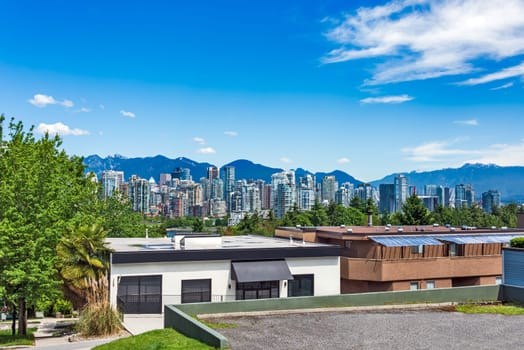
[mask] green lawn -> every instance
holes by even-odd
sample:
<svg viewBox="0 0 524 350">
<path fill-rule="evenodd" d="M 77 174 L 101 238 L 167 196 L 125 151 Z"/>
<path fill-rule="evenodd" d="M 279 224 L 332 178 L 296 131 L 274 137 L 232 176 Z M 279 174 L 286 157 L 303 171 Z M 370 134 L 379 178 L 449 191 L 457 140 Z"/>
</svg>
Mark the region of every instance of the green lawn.
<svg viewBox="0 0 524 350">
<path fill-rule="evenodd" d="M 97 346 L 92 350 L 125 350 L 130 349 L 153 350 L 180 350 L 184 349 L 201 350 L 215 349 L 194 339 L 186 337 L 172 329 L 167 328 L 165 329 L 151 331 L 138 335 L 116 340 L 109 343 Z"/>
<path fill-rule="evenodd" d="M 36 330 L 36 328 L 28 328 L 28 336 L 21 336 L 17 335 L 13 336 L 11 334 L 11 329 L 5 330 L 0 330 L 0 346 L 2 347 L 6 346 L 23 345 L 34 345 L 34 338 L 33 334 Z"/>
<path fill-rule="evenodd" d="M 487 305 L 469 304 L 460 305 L 456 306 L 456 311 L 462 312 L 470 314 L 487 313 L 499 314 L 508 315 L 524 315 L 524 308 L 520 305 L 509 304 L 503 305 L 501 304 Z"/>
</svg>

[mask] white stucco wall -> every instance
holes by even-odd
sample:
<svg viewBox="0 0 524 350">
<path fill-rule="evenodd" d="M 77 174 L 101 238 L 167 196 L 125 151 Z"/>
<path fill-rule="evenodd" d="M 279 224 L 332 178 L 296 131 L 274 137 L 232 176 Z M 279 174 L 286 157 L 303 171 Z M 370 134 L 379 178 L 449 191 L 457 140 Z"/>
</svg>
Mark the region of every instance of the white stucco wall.
<svg viewBox="0 0 524 350">
<path fill-rule="evenodd" d="M 111 268 L 111 282 L 110 299 L 112 306 L 117 304 L 117 289 L 119 279 L 124 276 L 157 275 L 162 275 L 162 294 L 163 304 L 177 304 L 181 302 L 181 288 L 182 280 L 197 279 L 211 279 L 212 301 L 214 302 L 235 300 L 236 283 L 231 280 L 231 260 L 216 260 L 214 261 L 172 262 L 152 263 L 122 264 L 114 264 Z M 335 295 L 340 293 L 340 267 L 339 257 L 323 257 L 319 258 L 291 258 L 285 259 L 292 274 L 314 274 L 314 296 L 329 295 Z M 280 281 L 280 297 L 287 298 L 287 281 Z"/>
<path fill-rule="evenodd" d="M 231 277 L 231 262 L 226 260 L 218 261 L 169 262 L 158 263 L 116 264 L 112 266 L 111 273 L 111 287 L 110 300 L 113 305 L 116 305 L 117 295 L 117 288 L 119 277 L 126 276 L 153 275 L 162 275 L 162 284 L 163 304 L 176 304 L 180 303 L 181 288 L 182 280 L 197 279 L 212 279 L 211 284 L 212 301 L 231 300 L 235 300 L 235 290 L 233 285 L 229 288 Z"/>
<path fill-rule="evenodd" d="M 321 257 L 319 258 L 287 258 L 286 261 L 292 274 L 314 274 L 314 295 L 316 296 L 335 295 L 340 294 L 340 257 Z M 286 290 L 285 296 L 287 296 L 287 288 Z"/>
</svg>

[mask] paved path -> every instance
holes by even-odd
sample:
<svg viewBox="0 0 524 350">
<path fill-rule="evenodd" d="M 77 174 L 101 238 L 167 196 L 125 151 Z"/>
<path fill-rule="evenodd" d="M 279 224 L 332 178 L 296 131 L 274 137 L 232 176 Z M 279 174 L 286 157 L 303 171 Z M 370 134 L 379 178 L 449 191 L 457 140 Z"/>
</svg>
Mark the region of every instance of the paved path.
<svg viewBox="0 0 524 350">
<path fill-rule="evenodd" d="M 127 331 L 133 335 L 140 334 L 151 330 L 160 329 L 164 329 L 164 321 L 163 314 L 136 314 L 132 315 L 127 313 L 124 317 L 124 326 Z"/>
</svg>

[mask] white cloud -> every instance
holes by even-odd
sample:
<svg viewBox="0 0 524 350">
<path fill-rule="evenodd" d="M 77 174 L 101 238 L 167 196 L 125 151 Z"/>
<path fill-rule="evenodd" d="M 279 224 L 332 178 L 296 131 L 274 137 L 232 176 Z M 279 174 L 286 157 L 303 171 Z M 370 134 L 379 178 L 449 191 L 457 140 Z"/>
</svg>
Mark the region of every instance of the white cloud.
<svg viewBox="0 0 524 350">
<path fill-rule="evenodd" d="M 78 136 L 87 135 L 90 133 L 88 131 L 76 128 L 72 128 L 60 122 L 54 124 L 50 124 L 40 123 L 36 129 L 36 132 L 42 134 L 48 133 L 52 135 L 58 134 L 63 136 L 68 135 Z"/>
<path fill-rule="evenodd" d="M 102 110 L 106 109 L 104 108 L 106 107 L 102 104 L 99 104 L 99 108 Z"/>
<path fill-rule="evenodd" d="M 292 160 L 286 157 L 282 157 L 281 156 L 280 161 L 287 164 L 292 163 Z"/>
<path fill-rule="evenodd" d="M 496 87 L 489 89 L 493 91 L 499 90 L 506 89 L 514 86 L 514 82 L 510 82 L 508 83 L 507 83 L 503 85 Z"/>
<path fill-rule="evenodd" d="M 413 100 L 415 98 L 405 94 L 402 95 L 392 96 L 372 97 L 361 99 L 360 102 L 364 104 L 384 103 L 388 104 L 392 104 L 401 103 Z"/>
<path fill-rule="evenodd" d="M 194 137 L 193 140 L 195 142 L 202 145 L 206 143 L 205 139 L 204 139 L 200 137 Z"/>
<path fill-rule="evenodd" d="M 340 24 L 334 26 L 326 34 L 327 39 L 340 45 L 322 58 L 322 62 L 331 63 L 370 58 L 381 57 L 381 63 L 375 66 L 372 78 L 365 84 L 379 84 L 435 78 L 443 76 L 471 73 L 479 68 L 474 63 L 489 60 L 501 61 L 524 53 L 524 1 L 520 0 L 393 0 L 383 5 L 358 9 L 356 13 L 345 15 Z M 483 82 L 472 80 L 469 85 Z M 489 81 L 497 77 L 483 78 Z"/>
<path fill-rule="evenodd" d="M 480 154 L 481 152 L 477 150 L 468 150 L 457 148 L 451 148 L 450 146 L 458 142 L 457 140 L 453 141 L 438 141 L 426 143 L 412 148 L 408 147 L 402 149 L 403 153 L 407 154 L 409 160 L 420 162 L 432 162 L 447 161 L 457 157 L 472 156 Z"/>
<path fill-rule="evenodd" d="M 350 161 L 350 159 L 345 157 L 339 159 L 338 158 L 337 163 L 342 164 L 349 163 Z"/>
<path fill-rule="evenodd" d="M 73 102 L 69 100 L 65 99 L 62 101 L 58 101 L 52 96 L 41 94 L 35 94 L 32 99 L 30 99 L 27 101 L 37 107 L 42 108 L 48 105 L 60 104 L 61 105 L 68 108 L 73 107 Z"/>
<path fill-rule="evenodd" d="M 504 79 L 520 76 L 524 77 L 524 62 L 517 66 L 509 67 L 497 72 L 488 74 L 483 76 L 479 78 L 472 78 L 462 82 L 458 83 L 458 85 L 475 85 L 487 83 Z"/>
<path fill-rule="evenodd" d="M 122 110 L 121 109 L 120 114 L 123 116 L 131 118 L 135 118 L 135 113 L 128 111 Z"/>
<path fill-rule="evenodd" d="M 216 152 L 216 150 L 211 147 L 203 147 L 205 148 L 201 148 L 198 150 L 197 151 L 198 154 L 215 154 Z"/>
<path fill-rule="evenodd" d="M 481 151 L 479 156 L 471 159 L 467 160 L 468 163 L 472 163 L 495 164 L 503 166 L 524 165 L 524 140 L 521 140 L 520 143 L 514 144 L 496 144 L 492 145 L 487 149 Z"/>
<path fill-rule="evenodd" d="M 453 121 L 454 124 L 458 124 L 472 126 L 478 126 L 478 121 L 476 119 L 472 119 L 470 120 L 459 120 Z"/>
<path fill-rule="evenodd" d="M 74 103 L 70 100 L 68 100 L 66 99 L 61 102 L 58 103 L 65 107 L 69 108 L 74 106 Z"/>
<path fill-rule="evenodd" d="M 80 113 L 87 113 L 91 112 L 91 109 L 85 107 L 81 107 L 81 108 L 75 111 L 75 112 Z"/>
<path fill-rule="evenodd" d="M 238 135 L 239 134 L 235 131 L 225 131 L 224 134 L 228 136 L 232 136 L 233 137 Z"/>
</svg>

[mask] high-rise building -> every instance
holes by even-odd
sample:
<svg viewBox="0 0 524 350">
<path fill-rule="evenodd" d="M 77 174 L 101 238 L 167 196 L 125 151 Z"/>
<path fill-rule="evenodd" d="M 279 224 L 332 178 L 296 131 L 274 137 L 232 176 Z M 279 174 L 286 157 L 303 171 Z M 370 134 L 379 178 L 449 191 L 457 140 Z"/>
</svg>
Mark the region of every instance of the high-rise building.
<svg viewBox="0 0 524 350">
<path fill-rule="evenodd" d="M 190 174 L 190 169 L 177 167 L 173 172 L 171 175 L 172 175 L 172 179 L 178 179 L 182 181 L 191 181 L 192 179 L 191 175 Z"/>
<path fill-rule="evenodd" d="M 121 191 L 121 187 L 124 181 L 124 173 L 125 172 L 121 171 L 106 170 L 102 172 L 101 179 L 103 197 L 106 198 L 110 197 L 117 191 Z"/>
<path fill-rule="evenodd" d="M 475 200 L 475 194 L 473 188 L 471 184 L 460 184 L 455 186 L 455 208 L 467 207 L 471 207 Z"/>
<path fill-rule="evenodd" d="M 380 198 L 379 205 L 379 211 L 382 213 L 386 212 L 391 213 L 395 212 L 396 205 L 395 204 L 395 184 L 379 184 L 379 194 Z"/>
<path fill-rule="evenodd" d="M 485 213 L 492 213 L 494 208 L 496 208 L 500 207 L 501 202 L 500 197 L 501 199 L 500 192 L 497 190 L 489 190 L 489 191 L 482 193 L 482 207 Z"/>
<path fill-rule="evenodd" d="M 406 201 L 409 195 L 408 192 L 408 180 L 405 176 L 400 174 L 396 176 L 394 181 L 395 191 L 395 212 L 399 212 L 402 211 L 402 207 Z"/>
<path fill-rule="evenodd" d="M 315 184 L 314 177 L 308 174 L 299 179 L 298 188 L 297 186 L 298 196 L 298 205 L 299 209 L 304 210 L 311 210 L 315 202 Z"/>
<path fill-rule="evenodd" d="M 143 213 L 148 213 L 150 205 L 150 185 L 149 181 L 140 177 L 136 175 L 132 175 L 129 181 L 129 198 L 132 204 L 133 211 Z"/>
<path fill-rule="evenodd" d="M 283 171 L 285 172 L 277 173 L 272 175 L 272 190 L 273 208 L 274 214 L 276 218 L 282 218 L 287 211 L 291 210 L 296 201 L 295 174 L 293 170 Z"/>
<path fill-rule="evenodd" d="M 449 187 L 439 186 L 438 185 L 437 190 L 438 204 L 445 207 L 449 207 L 450 205 L 451 192 Z"/>
<path fill-rule="evenodd" d="M 231 166 L 225 166 L 221 168 L 221 177 L 223 182 L 224 188 L 223 194 L 225 199 L 228 212 L 231 210 L 231 196 L 234 191 L 235 181 L 235 167 Z"/>
<path fill-rule="evenodd" d="M 212 182 L 211 187 L 211 193 L 210 197 L 211 199 L 224 200 L 224 185 L 223 180 L 219 178 L 215 178 Z"/>
<path fill-rule="evenodd" d="M 330 203 L 335 201 L 335 194 L 338 189 L 338 183 L 335 178 L 335 176 L 326 176 L 322 179 L 321 196 L 321 201 L 324 202 Z"/>
<path fill-rule="evenodd" d="M 170 185 L 171 181 L 171 174 L 167 173 L 161 173 L 159 176 L 159 186 Z"/>
</svg>

